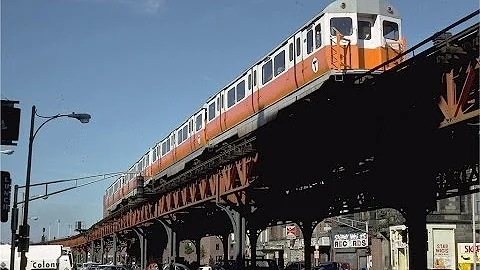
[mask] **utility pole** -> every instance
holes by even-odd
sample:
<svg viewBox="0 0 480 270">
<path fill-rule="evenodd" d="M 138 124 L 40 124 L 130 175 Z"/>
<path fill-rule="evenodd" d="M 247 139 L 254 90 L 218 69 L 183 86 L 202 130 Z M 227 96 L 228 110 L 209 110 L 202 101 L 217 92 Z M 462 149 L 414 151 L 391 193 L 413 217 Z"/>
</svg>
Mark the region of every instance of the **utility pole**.
<svg viewBox="0 0 480 270">
<path fill-rule="evenodd" d="M 477 259 L 476 240 L 476 218 L 475 214 L 476 202 L 475 193 L 472 193 L 471 197 L 472 201 L 472 231 L 473 249 L 473 270 L 477 270 Z"/>
<path fill-rule="evenodd" d="M 57 232 L 57 239 L 61 238 L 60 237 L 60 221 L 58 218 L 57 223 L 58 221 Z"/>
</svg>

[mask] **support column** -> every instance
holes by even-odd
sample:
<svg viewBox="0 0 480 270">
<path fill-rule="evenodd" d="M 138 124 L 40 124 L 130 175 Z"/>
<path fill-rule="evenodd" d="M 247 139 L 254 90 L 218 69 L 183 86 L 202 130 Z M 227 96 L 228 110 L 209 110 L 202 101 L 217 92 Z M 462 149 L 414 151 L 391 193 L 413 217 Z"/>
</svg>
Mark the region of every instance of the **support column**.
<svg viewBox="0 0 480 270">
<path fill-rule="evenodd" d="M 194 240 L 195 249 L 196 253 L 196 258 L 198 266 L 198 268 L 201 264 L 200 259 L 201 261 L 201 238 Z"/>
<path fill-rule="evenodd" d="M 105 244 L 104 241 L 105 243 L 103 236 L 100 240 L 100 262 L 101 264 L 105 264 L 104 253 Z"/>
<path fill-rule="evenodd" d="M 252 229 L 248 231 L 248 235 L 250 244 L 251 255 L 252 265 L 256 265 L 256 253 L 257 249 L 256 249 L 258 237 L 261 232 L 261 230 L 256 229 Z"/>
<path fill-rule="evenodd" d="M 236 211 L 229 206 L 225 206 L 223 205 L 217 204 L 221 209 L 225 211 L 231 222 L 233 227 L 234 235 L 234 254 L 235 260 L 237 264 L 240 268 L 238 269 L 244 269 L 244 264 L 243 260 L 245 257 L 245 239 L 246 231 L 245 226 L 246 228 L 245 222 L 246 224 L 245 218 L 239 213 L 241 212 Z"/>
<path fill-rule="evenodd" d="M 229 234 L 226 234 L 221 236 L 222 240 L 223 252 L 224 261 L 228 261 L 229 259 L 229 252 L 228 248 L 229 248 L 228 244 L 228 240 Z"/>
<path fill-rule="evenodd" d="M 178 246 L 179 244 L 177 240 L 177 234 L 175 230 L 173 230 L 172 225 L 167 223 L 168 222 L 161 219 L 157 219 L 164 227 L 166 231 L 168 240 L 168 244 L 167 245 L 169 252 L 169 262 L 175 262 L 179 256 L 179 251 Z"/>
<path fill-rule="evenodd" d="M 91 242 L 90 253 L 90 261 L 95 262 L 96 262 L 96 256 L 94 255 L 95 253 L 95 241 L 93 241 Z M 88 260 L 88 255 L 87 257 L 87 262 Z"/>
<path fill-rule="evenodd" d="M 309 220 L 304 220 L 300 226 L 301 228 L 304 241 L 304 255 L 305 269 L 308 270 L 312 269 L 312 262 L 311 258 L 312 250 L 311 241 L 313 230 L 315 227 L 317 223 Z"/>
<path fill-rule="evenodd" d="M 426 218 L 427 212 L 426 207 L 421 205 L 412 205 L 405 209 L 403 212 L 406 222 L 408 233 L 409 261 L 409 270 L 422 270 L 427 269 L 427 246 L 428 236 L 426 226 Z"/>
<path fill-rule="evenodd" d="M 117 265 L 117 244 L 118 238 L 116 233 L 114 233 L 112 237 L 113 243 L 113 264 L 116 265 Z"/>
<path fill-rule="evenodd" d="M 147 238 L 145 230 L 141 228 L 133 228 L 139 239 L 140 251 L 140 257 L 141 269 L 145 269 L 147 265 Z"/>
</svg>

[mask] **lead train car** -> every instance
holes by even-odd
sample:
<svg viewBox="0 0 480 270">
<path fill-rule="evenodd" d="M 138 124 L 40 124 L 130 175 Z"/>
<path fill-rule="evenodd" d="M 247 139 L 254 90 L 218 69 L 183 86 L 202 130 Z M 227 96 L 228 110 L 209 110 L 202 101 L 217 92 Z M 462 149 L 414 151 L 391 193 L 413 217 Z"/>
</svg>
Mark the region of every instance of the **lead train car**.
<svg viewBox="0 0 480 270">
<path fill-rule="evenodd" d="M 405 41 L 402 37 L 400 15 L 395 8 L 383 0 L 336 0 L 328 6 L 260 60 L 205 102 L 206 103 L 183 123 L 150 149 L 106 190 L 104 197 L 104 216 L 109 215 L 123 199 L 136 194 L 137 187 L 164 176 L 172 175 L 184 169 L 187 162 L 201 155 L 206 146 L 215 145 L 235 135 L 239 137 L 254 130 L 269 121 L 282 108 L 294 102 L 295 95 L 306 94 L 309 88 L 315 89 L 331 76 L 364 72 L 377 66 L 405 51 Z M 145 183 L 137 183 L 136 175 L 143 175 Z M 263 119 L 258 118 L 261 110 Z M 385 68 L 393 67 L 394 63 Z"/>
</svg>

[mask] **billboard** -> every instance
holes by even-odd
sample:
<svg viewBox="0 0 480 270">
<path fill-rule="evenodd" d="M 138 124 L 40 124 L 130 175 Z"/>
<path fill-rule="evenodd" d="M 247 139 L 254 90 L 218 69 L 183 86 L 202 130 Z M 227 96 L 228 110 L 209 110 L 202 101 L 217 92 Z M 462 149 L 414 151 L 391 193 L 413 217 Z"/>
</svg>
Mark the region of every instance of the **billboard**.
<svg viewBox="0 0 480 270">
<path fill-rule="evenodd" d="M 13 142 L 18 140 L 19 135 L 20 115 L 20 109 L 13 106 L 19 102 L 17 101 L 1 100 L 1 145 L 17 145 Z"/>
<path fill-rule="evenodd" d="M 460 264 L 464 263 L 468 263 L 473 264 L 474 256 L 474 247 L 473 243 L 457 243 L 457 251 L 458 257 L 457 255 L 458 263 Z M 477 264 L 480 264 L 480 243 L 476 243 L 476 249 L 475 247 L 476 255 L 476 260 Z"/>
</svg>

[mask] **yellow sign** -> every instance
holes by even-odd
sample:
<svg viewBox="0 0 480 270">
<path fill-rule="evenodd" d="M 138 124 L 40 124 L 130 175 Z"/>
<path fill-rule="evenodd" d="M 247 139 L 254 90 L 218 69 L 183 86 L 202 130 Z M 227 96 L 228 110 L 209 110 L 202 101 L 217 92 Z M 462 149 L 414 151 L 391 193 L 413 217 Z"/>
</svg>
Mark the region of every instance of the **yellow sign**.
<svg viewBox="0 0 480 270">
<path fill-rule="evenodd" d="M 458 261 L 459 264 L 466 263 L 473 264 L 474 254 L 474 250 L 473 243 L 457 243 L 457 247 Z M 477 264 L 480 263 L 480 243 L 476 243 L 476 260 Z"/>
</svg>

